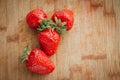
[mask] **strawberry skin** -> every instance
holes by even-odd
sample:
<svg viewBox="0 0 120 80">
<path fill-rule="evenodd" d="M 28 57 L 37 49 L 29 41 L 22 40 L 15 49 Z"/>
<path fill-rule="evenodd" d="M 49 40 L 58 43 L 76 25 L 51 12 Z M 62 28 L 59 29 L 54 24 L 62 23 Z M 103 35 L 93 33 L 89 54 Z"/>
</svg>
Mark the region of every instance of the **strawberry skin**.
<svg viewBox="0 0 120 80">
<path fill-rule="evenodd" d="M 43 51 L 38 48 L 36 48 L 32 50 L 28 55 L 28 57 L 26 61 L 25 61 L 27 69 L 33 72 L 41 74 L 47 74 L 53 71 L 55 67 L 53 63 L 47 56 Z"/>
<path fill-rule="evenodd" d="M 49 56 L 53 55 L 53 53 L 54 55 L 58 47 L 58 45 L 60 41 L 60 34 L 55 30 L 52 31 L 52 29 L 46 29 L 38 33 L 38 41 L 39 43 L 42 47 L 45 53 Z"/>
<path fill-rule="evenodd" d="M 27 22 L 30 28 L 35 29 L 39 26 L 40 22 L 42 19 L 46 19 L 47 17 L 46 13 L 41 9 L 35 9 L 31 11 L 27 14 L 26 19 Z"/>
<path fill-rule="evenodd" d="M 72 27 L 74 22 L 74 18 L 73 13 L 71 10 L 67 9 L 65 9 L 57 11 L 53 14 L 52 19 L 54 22 L 55 20 L 54 21 L 55 17 L 56 17 L 62 21 L 62 22 L 66 22 L 67 30 L 68 32 Z"/>
</svg>

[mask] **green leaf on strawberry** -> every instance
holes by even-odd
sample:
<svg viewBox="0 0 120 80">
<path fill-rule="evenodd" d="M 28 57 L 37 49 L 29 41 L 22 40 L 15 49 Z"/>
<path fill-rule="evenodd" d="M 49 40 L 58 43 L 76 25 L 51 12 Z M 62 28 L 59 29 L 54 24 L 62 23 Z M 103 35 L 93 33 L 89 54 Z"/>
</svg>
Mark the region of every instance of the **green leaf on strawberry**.
<svg viewBox="0 0 120 80">
<path fill-rule="evenodd" d="M 37 29 L 38 31 L 42 31 L 42 30 L 50 28 L 50 25 L 48 23 L 50 22 L 47 20 L 42 20 L 40 25 L 39 25 Z"/>
<path fill-rule="evenodd" d="M 24 48 L 23 53 L 24 53 L 21 57 L 22 62 L 23 62 L 28 58 L 28 54 L 30 50 L 30 45 L 29 44 Z"/>
<path fill-rule="evenodd" d="M 52 31 L 56 30 L 59 34 L 62 34 L 66 32 L 67 30 L 65 24 L 66 26 L 66 22 L 62 22 L 59 18 L 58 20 L 56 16 L 55 18 L 55 22 L 54 22 L 51 20 L 45 20 L 47 19 L 42 20 L 38 28 L 36 29 L 39 31 L 44 31 L 42 30 L 52 28 Z"/>
</svg>

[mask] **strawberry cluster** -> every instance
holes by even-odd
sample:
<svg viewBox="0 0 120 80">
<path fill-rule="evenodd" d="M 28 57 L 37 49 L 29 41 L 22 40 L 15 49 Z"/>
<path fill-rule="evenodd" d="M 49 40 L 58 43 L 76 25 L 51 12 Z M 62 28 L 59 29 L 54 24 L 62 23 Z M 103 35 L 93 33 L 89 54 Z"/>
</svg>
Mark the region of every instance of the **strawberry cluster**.
<svg viewBox="0 0 120 80">
<path fill-rule="evenodd" d="M 27 46 L 24 50 L 24 55 L 20 58 L 22 58 L 23 62 L 25 62 L 27 69 L 33 72 L 41 74 L 47 74 L 53 71 L 55 67 L 53 62 L 47 57 L 50 56 L 56 53 L 60 40 L 60 35 L 66 32 L 67 31 L 69 31 L 72 27 L 74 22 L 74 18 L 73 13 L 71 10 L 67 9 L 60 10 L 55 12 L 54 13 L 51 18 L 52 19 L 47 19 L 47 14 L 41 9 L 35 9 L 31 11 L 27 14 L 26 19 L 27 22 L 30 28 L 31 28 L 38 31 L 38 41 L 39 43 L 42 47 L 42 49 L 37 48 L 30 50 L 29 46 Z"/>
</svg>

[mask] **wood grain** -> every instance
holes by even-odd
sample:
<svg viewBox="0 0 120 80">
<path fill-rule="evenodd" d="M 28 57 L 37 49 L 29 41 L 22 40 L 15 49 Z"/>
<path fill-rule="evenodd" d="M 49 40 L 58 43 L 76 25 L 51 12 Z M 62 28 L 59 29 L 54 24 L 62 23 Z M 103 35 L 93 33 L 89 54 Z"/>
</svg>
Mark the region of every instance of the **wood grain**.
<svg viewBox="0 0 120 80">
<path fill-rule="evenodd" d="M 120 80 L 120 25 L 120 0 L 0 0 L 0 80 Z M 37 8 L 42 8 L 48 14 L 48 18 L 50 18 L 54 12 L 55 11 L 66 8 L 73 10 L 75 18 L 74 26 L 73 26 L 72 30 L 61 36 L 61 41 L 58 49 L 55 55 L 51 56 L 50 59 L 54 62 L 56 67 L 53 73 L 46 75 L 40 75 L 33 73 L 29 72 L 21 62 L 20 63 L 19 56 L 23 55 L 22 54 L 22 50 L 29 42 L 33 49 L 34 48 L 39 45 L 38 44 L 37 37 L 37 33 L 34 31 L 28 28 L 25 18 L 27 14 L 30 10 L 34 9 Z"/>
</svg>

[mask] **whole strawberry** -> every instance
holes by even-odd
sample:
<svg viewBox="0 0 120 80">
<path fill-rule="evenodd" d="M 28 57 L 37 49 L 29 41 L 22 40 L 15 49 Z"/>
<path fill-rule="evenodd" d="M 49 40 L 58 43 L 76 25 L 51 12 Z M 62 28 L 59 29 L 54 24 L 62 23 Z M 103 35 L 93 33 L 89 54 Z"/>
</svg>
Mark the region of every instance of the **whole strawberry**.
<svg viewBox="0 0 120 80">
<path fill-rule="evenodd" d="M 68 9 L 59 10 L 59 11 L 54 12 L 54 14 L 53 14 L 52 19 L 58 26 L 61 26 L 62 25 L 62 22 L 63 24 L 66 23 L 66 25 L 65 25 L 67 27 L 67 31 L 69 31 L 72 27 L 74 22 L 74 16 L 72 11 Z M 56 22 L 55 17 L 58 19 L 60 19 L 60 21 Z M 63 23 L 63 22 L 65 22 Z"/>
<path fill-rule="evenodd" d="M 22 56 L 22 60 L 25 62 L 26 66 L 26 68 L 30 71 L 41 74 L 46 74 L 51 73 L 54 69 L 55 67 L 53 63 L 47 56 L 43 51 L 38 48 L 36 48 L 32 50 L 29 52 L 29 46 L 27 46 L 24 50 L 24 55 Z"/>
<path fill-rule="evenodd" d="M 64 34 L 62 33 L 66 32 L 66 28 L 65 25 L 64 27 L 65 23 L 60 27 L 55 24 L 52 20 L 42 20 L 41 22 L 41 26 L 40 26 L 36 29 L 39 30 L 38 35 L 38 41 L 39 43 L 42 47 L 44 52 L 49 56 L 50 56 L 56 53 L 58 46 L 60 42 L 60 34 Z M 59 21 L 57 18 L 55 19 Z"/>
<path fill-rule="evenodd" d="M 27 22 L 30 28 L 35 29 L 39 26 L 42 19 L 46 19 L 47 17 L 46 13 L 41 9 L 35 9 L 31 11 L 27 14 L 26 19 Z"/>
</svg>

